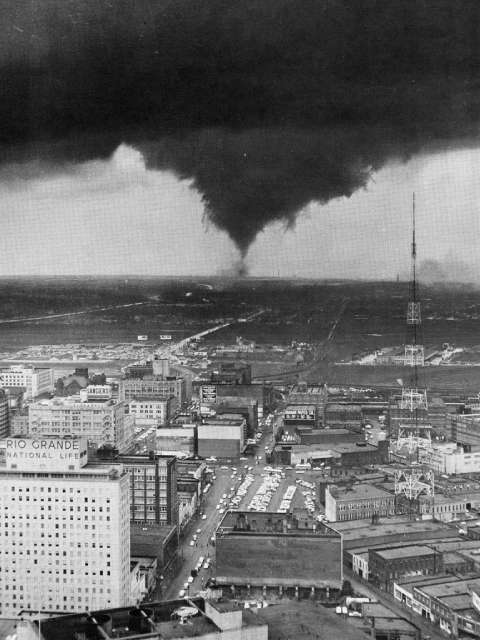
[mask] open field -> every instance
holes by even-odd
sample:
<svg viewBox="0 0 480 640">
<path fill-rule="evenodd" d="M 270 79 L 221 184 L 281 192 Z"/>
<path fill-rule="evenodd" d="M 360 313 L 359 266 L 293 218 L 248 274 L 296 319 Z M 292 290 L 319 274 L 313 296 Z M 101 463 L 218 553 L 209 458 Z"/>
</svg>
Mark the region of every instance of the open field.
<svg viewBox="0 0 480 640">
<path fill-rule="evenodd" d="M 403 344 L 406 339 L 405 312 L 408 296 L 408 283 L 322 282 L 306 281 L 296 282 L 247 279 L 231 281 L 214 278 L 207 279 L 117 278 L 68 278 L 40 279 L 0 279 L 0 320 L 20 318 L 21 322 L 0 325 L 0 351 L 16 351 L 28 345 L 43 344 L 133 342 L 139 334 L 146 334 L 155 343 L 161 333 L 170 333 L 175 340 L 223 322 L 244 317 L 261 308 L 266 310 L 262 316 L 250 322 L 236 322 L 204 339 L 205 348 L 233 344 L 238 336 L 262 344 L 288 346 L 294 341 L 307 342 L 321 354 L 307 371 L 298 376 L 313 380 L 326 380 L 331 383 L 396 386 L 398 378 L 408 378 L 408 370 L 396 367 L 349 366 L 336 364 L 386 346 Z M 468 349 L 479 344 L 480 291 L 464 286 L 451 288 L 431 287 L 422 290 L 423 342 L 426 347 L 440 347 L 445 342 Z M 426 367 L 425 378 L 428 385 L 441 388 L 459 387 L 477 391 L 480 387 L 480 367 L 462 366 Z M 283 370 L 282 361 L 254 362 L 254 375 L 273 376 Z M 325 341 L 338 317 L 338 323 L 331 341 Z M 48 317 L 60 313 L 74 313 L 81 311 L 81 315 Z M 41 315 L 47 319 L 28 321 Z"/>
</svg>

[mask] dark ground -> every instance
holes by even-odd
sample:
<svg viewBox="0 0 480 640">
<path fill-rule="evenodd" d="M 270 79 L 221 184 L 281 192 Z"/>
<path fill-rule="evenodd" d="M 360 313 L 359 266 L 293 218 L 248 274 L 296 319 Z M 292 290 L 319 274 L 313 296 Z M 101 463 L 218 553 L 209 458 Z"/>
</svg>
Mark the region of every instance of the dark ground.
<svg viewBox="0 0 480 640">
<path fill-rule="evenodd" d="M 334 365 L 339 361 L 352 359 L 382 346 L 403 344 L 406 340 L 405 312 L 408 295 L 408 283 L 319 282 L 248 279 L 234 281 L 218 278 L 188 279 L 132 278 L 97 278 L 5 279 L 0 281 L 0 320 L 41 316 L 78 311 L 89 311 L 82 315 L 0 325 L 0 350 L 16 350 L 31 344 L 86 343 L 134 341 L 138 334 L 148 334 L 154 341 L 159 333 L 170 333 L 179 338 L 220 322 L 239 318 L 261 308 L 268 310 L 257 321 L 235 324 L 206 338 L 209 345 L 231 343 L 238 336 L 264 344 L 289 345 L 294 340 L 320 344 L 325 340 L 345 299 L 348 304 L 325 351 L 325 358 L 304 376 L 314 380 L 353 384 L 396 384 L 397 378 L 404 378 L 408 372 L 398 367 L 368 367 Z M 426 347 L 440 347 L 445 341 L 464 348 L 479 345 L 480 291 L 468 286 L 431 286 L 422 288 L 423 342 Z M 480 389 L 480 367 L 444 366 L 426 368 L 427 384 L 449 387 L 454 386 Z M 140 307 L 105 310 L 101 308 L 136 302 L 147 303 Z M 266 365 L 259 365 L 259 373 L 264 374 Z"/>
</svg>

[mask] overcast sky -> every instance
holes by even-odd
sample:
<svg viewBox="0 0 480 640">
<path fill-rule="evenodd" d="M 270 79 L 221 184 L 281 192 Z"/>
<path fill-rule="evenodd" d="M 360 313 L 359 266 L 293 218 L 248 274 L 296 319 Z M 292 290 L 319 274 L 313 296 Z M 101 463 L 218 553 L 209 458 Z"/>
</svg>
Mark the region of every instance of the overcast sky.
<svg viewBox="0 0 480 640">
<path fill-rule="evenodd" d="M 110 160 L 89 162 L 66 169 L 63 173 L 42 174 L 36 177 L 32 167 L 15 171 L 19 178 L 12 179 L 12 171 L 4 170 L 0 177 L 0 217 L 2 221 L 0 275 L 43 274 L 152 274 L 158 275 L 217 274 L 232 268 L 238 258 L 238 251 L 227 235 L 204 222 L 201 198 L 187 181 L 180 181 L 170 173 L 146 169 L 140 152 L 122 144 Z M 408 271 L 411 224 L 411 194 L 416 191 L 418 260 L 437 260 L 463 279 L 477 278 L 480 273 L 480 255 L 478 250 L 480 189 L 480 150 L 462 149 L 417 157 L 405 164 L 391 164 L 373 176 L 366 189 L 357 191 L 351 198 L 339 198 L 323 206 L 313 203 L 304 209 L 292 230 L 275 223 L 258 235 L 247 256 L 247 263 L 251 276 L 267 276 L 393 278 Z"/>
</svg>

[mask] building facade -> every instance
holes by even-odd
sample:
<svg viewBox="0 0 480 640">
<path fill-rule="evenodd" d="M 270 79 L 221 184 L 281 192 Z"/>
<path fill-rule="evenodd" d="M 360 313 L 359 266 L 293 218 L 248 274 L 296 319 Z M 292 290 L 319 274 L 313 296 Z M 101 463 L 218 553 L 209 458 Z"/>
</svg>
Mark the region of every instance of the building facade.
<svg viewBox="0 0 480 640">
<path fill-rule="evenodd" d="M 450 428 L 450 436 L 452 441 L 461 445 L 462 445 L 467 452 L 476 447 L 478 449 L 480 446 L 480 413 L 474 413 L 470 414 L 459 414 L 449 415 L 448 417 Z"/>
<path fill-rule="evenodd" d="M 0 469 L 0 511 L 3 517 L 0 532 L 0 607 L 2 615 L 13 614 L 24 609 L 68 611 L 82 611 L 104 607 L 127 606 L 130 602 L 130 577 L 129 478 L 122 466 L 113 464 L 107 467 L 88 463 L 86 440 L 50 438 L 10 438 L 5 440 L 6 450 L 6 465 Z"/>
<path fill-rule="evenodd" d="M 121 381 L 119 388 L 119 395 L 120 399 L 130 402 L 136 398 L 161 399 L 172 396 L 176 398 L 180 405 L 185 399 L 185 387 L 183 378 L 174 376 L 162 377 L 158 376 L 156 377 L 146 378 L 129 378 Z"/>
<path fill-rule="evenodd" d="M 133 416 L 136 426 L 154 426 L 165 425 L 173 414 L 178 400 L 173 396 L 169 398 L 156 399 L 139 397 L 131 400 L 128 404 L 128 413 Z"/>
<path fill-rule="evenodd" d="M 443 559 L 441 553 L 425 545 L 413 545 L 389 549 L 380 549 L 370 550 L 368 566 L 369 572 L 369 579 L 385 590 L 393 592 L 394 582 L 406 575 L 434 575 L 443 572 Z"/>
<path fill-rule="evenodd" d="M 326 517 L 329 522 L 343 521 L 364 519 L 391 515 L 395 513 L 395 496 L 384 490 L 368 484 L 357 484 L 357 485 L 342 487 L 328 486 L 325 491 L 325 513 Z"/>
<path fill-rule="evenodd" d="M 8 398 L 6 394 L 3 390 L 0 390 L 0 439 L 5 437 L 9 435 L 10 429 L 10 414 Z"/>
<path fill-rule="evenodd" d="M 20 365 L 12 365 L 9 369 L 0 369 L 0 387 L 25 388 L 25 399 L 29 400 L 37 397 L 45 393 L 52 393 L 54 389 L 54 373 L 52 369 L 44 368 L 25 367 Z"/>
<path fill-rule="evenodd" d="M 199 457 L 206 457 L 213 456 L 221 458 L 235 457 L 240 456 L 244 448 L 244 441 L 246 430 L 246 421 L 243 417 L 229 419 L 225 417 L 217 417 L 197 426 L 198 450 Z"/>
<path fill-rule="evenodd" d="M 119 456 L 116 461 L 122 463 L 130 478 L 130 518 L 133 523 L 150 523 L 171 525 L 177 523 L 178 514 L 176 459 L 172 456 L 155 455 L 151 457 L 139 455 L 129 456 Z"/>
<path fill-rule="evenodd" d="M 29 408 L 29 435 L 36 437 L 46 435 L 57 437 L 84 437 L 88 440 L 89 445 L 97 448 L 106 444 L 115 447 L 121 452 L 125 451 L 130 445 L 134 436 L 133 425 L 133 417 L 126 415 L 126 406 L 124 402 L 114 400 L 81 402 L 77 399 L 65 398 L 56 398 L 31 404 Z"/>
</svg>

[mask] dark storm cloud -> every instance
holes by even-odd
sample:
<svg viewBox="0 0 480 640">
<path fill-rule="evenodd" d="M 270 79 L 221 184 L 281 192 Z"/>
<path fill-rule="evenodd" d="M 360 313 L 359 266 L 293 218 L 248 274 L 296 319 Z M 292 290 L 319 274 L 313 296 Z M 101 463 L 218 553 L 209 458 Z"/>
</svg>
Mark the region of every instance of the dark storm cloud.
<svg viewBox="0 0 480 640">
<path fill-rule="evenodd" d="M 174 171 L 178 177 L 185 179 L 193 178 L 196 189 L 202 194 L 207 218 L 219 228 L 228 232 L 244 255 L 250 244 L 265 225 L 276 220 L 282 220 L 288 226 L 293 226 L 298 211 L 312 201 L 325 202 L 335 197 L 349 195 L 355 190 L 365 184 L 379 157 L 384 158 L 389 154 L 390 147 L 379 148 L 378 141 L 373 142 L 370 134 L 338 129 L 304 129 L 273 127 L 238 131 L 219 129 L 205 129 L 182 136 L 170 136 L 154 143 L 139 144 L 148 167 Z"/>
<path fill-rule="evenodd" d="M 440 141 L 476 136 L 479 119 L 480 5 L 476 0 L 301 0 L 99 0 L 4 0 L 0 5 L 0 87 L 0 142 L 5 160 L 32 155 L 47 156 L 48 162 L 79 162 L 90 158 L 107 157 L 122 140 L 141 148 L 150 167 L 168 169 L 193 182 L 203 196 L 209 220 L 229 233 L 243 253 L 265 224 L 277 219 L 293 225 L 297 211 L 312 200 L 325 202 L 335 196 L 348 195 L 365 183 L 369 175 L 391 158 L 402 157 Z"/>
</svg>

